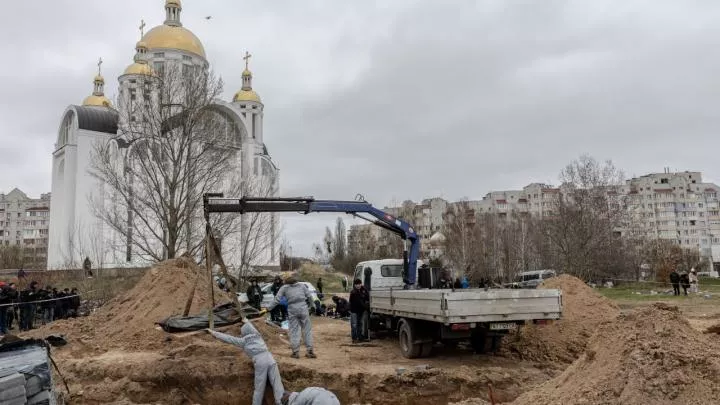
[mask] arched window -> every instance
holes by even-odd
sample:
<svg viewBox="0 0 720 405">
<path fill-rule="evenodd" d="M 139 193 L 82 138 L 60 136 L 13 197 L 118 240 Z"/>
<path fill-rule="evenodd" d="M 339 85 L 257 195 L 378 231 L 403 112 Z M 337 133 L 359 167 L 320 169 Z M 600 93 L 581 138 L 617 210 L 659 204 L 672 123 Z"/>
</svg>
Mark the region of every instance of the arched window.
<svg viewBox="0 0 720 405">
<path fill-rule="evenodd" d="M 210 114 L 208 114 L 202 126 L 202 130 L 207 132 L 206 138 L 216 141 L 218 144 L 236 148 L 241 148 L 242 134 L 235 120 L 225 110 L 218 108 L 212 108 Z"/>
<path fill-rule="evenodd" d="M 59 134 L 57 148 L 61 148 L 66 145 L 69 141 L 74 119 L 74 111 L 69 111 L 65 116 L 62 123 Z"/>
</svg>

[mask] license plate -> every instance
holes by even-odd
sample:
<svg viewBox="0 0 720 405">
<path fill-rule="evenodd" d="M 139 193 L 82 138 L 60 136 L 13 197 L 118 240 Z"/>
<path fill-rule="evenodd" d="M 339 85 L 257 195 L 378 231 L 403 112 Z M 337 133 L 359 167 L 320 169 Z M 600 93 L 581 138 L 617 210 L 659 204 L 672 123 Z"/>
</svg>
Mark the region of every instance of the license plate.
<svg viewBox="0 0 720 405">
<path fill-rule="evenodd" d="M 514 323 L 491 323 L 489 329 L 492 330 L 511 330 L 515 329 L 517 325 Z"/>
</svg>

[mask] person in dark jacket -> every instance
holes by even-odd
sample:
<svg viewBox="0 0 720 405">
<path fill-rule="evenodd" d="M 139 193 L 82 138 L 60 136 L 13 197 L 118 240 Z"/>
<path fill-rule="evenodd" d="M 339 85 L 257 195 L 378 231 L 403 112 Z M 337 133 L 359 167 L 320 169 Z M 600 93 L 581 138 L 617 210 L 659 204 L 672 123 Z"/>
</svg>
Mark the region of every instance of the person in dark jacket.
<svg viewBox="0 0 720 405">
<path fill-rule="evenodd" d="M 438 288 L 441 289 L 448 289 L 452 288 L 452 282 L 451 277 L 448 276 L 447 271 L 443 270 L 441 273 L 440 278 L 438 282 Z"/>
<path fill-rule="evenodd" d="M 263 296 L 262 292 L 256 280 L 252 280 L 251 283 L 246 292 L 248 299 L 248 303 L 253 307 L 259 310 L 261 309 L 261 307 Z"/>
<path fill-rule="evenodd" d="M 679 273 L 675 270 L 674 270 L 670 273 L 669 277 L 671 285 L 672 283 L 673 291 L 673 295 L 677 296 L 680 295 L 680 277 Z"/>
<path fill-rule="evenodd" d="M 7 334 L 10 329 L 12 329 L 12 323 L 15 317 L 14 303 L 18 300 L 18 292 L 14 283 L 9 284 L 0 286 L 0 335 Z"/>
<path fill-rule="evenodd" d="M 350 294 L 349 307 L 350 305 L 351 331 L 351 335 L 353 343 L 368 340 L 364 333 L 365 327 L 364 322 L 364 314 L 369 308 L 369 293 L 362 284 L 361 279 L 355 279 L 353 285 L 353 289 Z"/>
<path fill-rule="evenodd" d="M 320 278 L 319 277 L 316 284 L 317 288 L 319 294 L 323 294 L 323 284 L 321 276 Z"/>
<path fill-rule="evenodd" d="M 456 289 L 462 289 L 462 284 L 459 278 L 456 278 L 453 286 L 455 290 Z"/>
<path fill-rule="evenodd" d="M 11 309 L 11 302 L 12 304 L 11 295 L 12 292 L 10 286 L 3 283 L 0 287 L 0 335 L 4 335 L 8 333 L 8 315 Z"/>
<path fill-rule="evenodd" d="M 77 288 L 72 288 L 70 292 L 71 298 L 70 297 L 70 302 L 71 316 L 73 317 L 77 317 L 79 313 L 79 309 L 81 302 L 80 296 L 78 290 L 77 292 Z"/>
<path fill-rule="evenodd" d="M 688 293 L 687 291 L 690 287 L 690 283 L 689 276 L 687 272 L 683 271 L 681 275 L 680 276 L 680 283 L 683 289 L 685 297 L 686 295 L 687 297 Z"/>
<path fill-rule="evenodd" d="M 274 322 L 282 322 L 287 319 L 287 308 L 282 305 L 277 305 L 271 312 L 271 320 Z M 280 276 L 276 276 L 271 287 L 272 296 L 276 296 L 280 289 L 283 285 L 283 282 Z"/>
<path fill-rule="evenodd" d="M 53 301 L 47 301 L 52 298 L 53 298 L 51 294 L 52 289 L 48 287 L 44 288 L 39 288 L 36 298 L 39 301 L 46 301 L 44 302 L 39 302 L 38 306 L 40 310 L 42 323 L 44 325 L 50 323 L 53 319 L 54 305 Z"/>
<path fill-rule="evenodd" d="M 20 293 L 20 331 L 27 331 L 33 329 L 33 324 L 37 308 L 36 302 L 38 290 L 36 281 L 32 281 L 29 287 Z"/>
<path fill-rule="evenodd" d="M 336 308 L 335 312 L 337 317 L 344 318 L 350 317 L 350 305 L 348 300 L 335 295 L 331 297 L 334 303 Z"/>
</svg>

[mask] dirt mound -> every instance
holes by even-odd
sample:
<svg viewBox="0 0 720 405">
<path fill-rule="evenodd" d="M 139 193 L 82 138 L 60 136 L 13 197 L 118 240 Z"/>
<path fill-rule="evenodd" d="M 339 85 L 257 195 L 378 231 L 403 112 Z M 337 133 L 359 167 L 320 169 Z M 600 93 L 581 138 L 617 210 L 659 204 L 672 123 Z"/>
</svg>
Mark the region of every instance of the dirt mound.
<svg viewBox="0 0 720 405">
<path fill-rule="evenodd" d="M 559 376 L 542 385 L 537 389 L 520 396 L 513 404 L 519 405 L 552 404 L 621 404 L 625 405 L 640 404 L 701 404 L 720 403 L 720 349 L 705 335 L 693 329 L 676 308 L 665 304 L 655 304 L 624 316 L 619 316 L 615 322 L 604 324 L 591 339 L 584 355 Z"/>
<path fill-rule="evenodd" d="M 551 325 L 533 326 L 527 326 L 506 339 L 504 350 L 508 351 L 514 355 L 526 360 L 542 362 L 552 362 L 571 363 L 583 353 L 589 339 L 600 325 L 615 318 L 619 313 L 619 309 L 615 303 L 599 294 L 581 280 L 575 277 L 567 275 L 562 275 L 547 280 L 538 288 L 553 289 L 561 289 L 563 296 L 563 312 L 562 319 Z"/>
<path fill-rule="evenodd" d="M 86 349 L 99 350 L 117 348 L 141 351 L 167 346 L 169 335 L 159 329 L 156 323 L 172 315 L 182 315 L 189 296 L 193 294 L 190 315 L 208 309 L 210 287 L 205 270 L 188 258 L 181 257 L 160 263 L 150 269 L 132 289 L 116 297 L 87 317 L 57 321 L 29 334 L 45 334 L 49 331 L 64 333 L 75 340 L 87 343 Z M 215 305 L 230 302 L 230 297 L 223 292 L 214 288 Z"/>
</svg>

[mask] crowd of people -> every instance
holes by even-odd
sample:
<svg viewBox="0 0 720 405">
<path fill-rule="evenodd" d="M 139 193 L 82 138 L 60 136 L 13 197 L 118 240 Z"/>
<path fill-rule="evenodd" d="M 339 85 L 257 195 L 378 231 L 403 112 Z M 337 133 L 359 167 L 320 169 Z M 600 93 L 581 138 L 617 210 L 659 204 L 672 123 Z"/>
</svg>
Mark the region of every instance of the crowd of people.
<svg viewBox="0 0 720 405">
<path fill-rule="evenodd" d="M 76 288 L 65 288 L 61 290 L 55 287 L 48 285 L 41 287 L 37 281 L 30 282 L 27 288 L 19 289 L 17 283 L 12 282 L 8 283 L 0 281 L 0 335 L 5 335 L 15 328 L 21 331 L 27 331 L 33 329 L 38 323 L 44 325 L 58 319 L 63 319 L 77 316 L 80 305 L 80 297 Z"/>
</svg>

